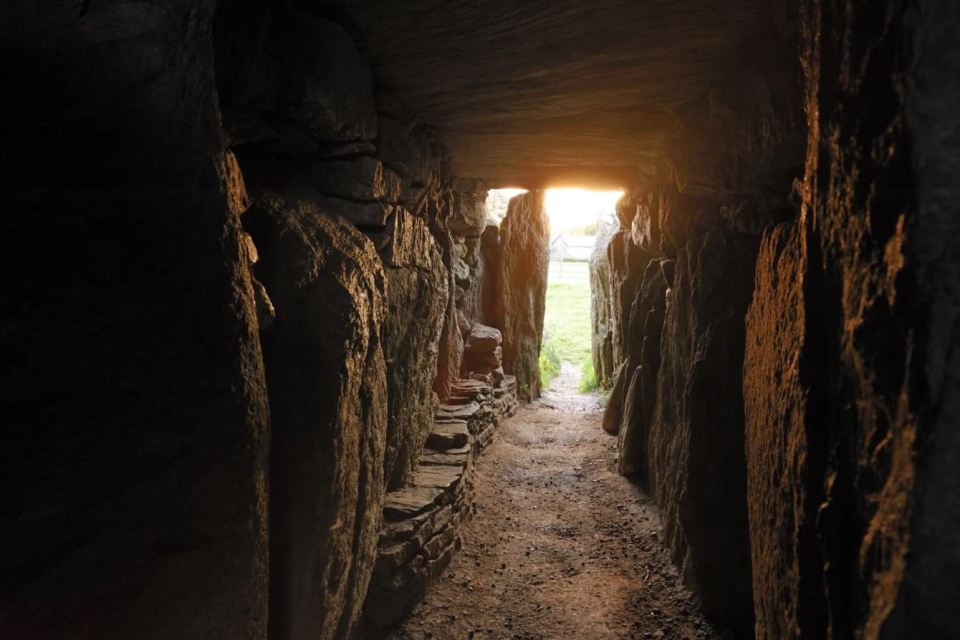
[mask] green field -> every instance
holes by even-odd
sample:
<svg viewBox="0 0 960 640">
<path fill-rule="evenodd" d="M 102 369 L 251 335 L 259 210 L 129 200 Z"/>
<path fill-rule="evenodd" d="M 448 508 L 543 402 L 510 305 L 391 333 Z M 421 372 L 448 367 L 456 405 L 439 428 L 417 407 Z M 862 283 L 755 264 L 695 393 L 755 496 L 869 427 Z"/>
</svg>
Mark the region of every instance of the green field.
<svg viewBox="0 0 960 640">
<path fill-rule="evenodd" d="M 590 285 L 584 268 L 583 276 L 575 279 L 565 277 L 561 280 L 555 277 L 555 265 L 551 263 L 551 277 L 548 282 L 544 328 L 544 341 L 540 364 L 544 387 L 548 386 L 559 371 L 561 362 L 570 362 L 577 366 L 585 374 L 580 389 L 587 391 L 595 387 L 595 381 L 591 384 L 590 380 L 593 376 L 591 354 Z M 565 264 L 565 275 L 570 271 Z"/>
</svg>

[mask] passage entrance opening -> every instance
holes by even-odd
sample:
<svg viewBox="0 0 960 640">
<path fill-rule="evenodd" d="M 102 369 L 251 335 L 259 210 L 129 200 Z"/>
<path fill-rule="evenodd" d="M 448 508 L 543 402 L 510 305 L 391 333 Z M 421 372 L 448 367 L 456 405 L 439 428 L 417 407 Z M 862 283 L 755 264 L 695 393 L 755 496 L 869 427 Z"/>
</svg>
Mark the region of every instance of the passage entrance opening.
<svg viewBox="0 0 960 640">
<path fill-rule="evenodd" d="M 550 223 L 550 256 L 543 338 L 539 364 L 543 389 L 556 385 L 570 391 L 589 392 L 597 391 L 604 392 L 604 380 L 599 381 L 594 369 L 593 343 L 602 336 L 593 335 L 598 323 L 603 325 L 605 297 L 594 290 L 606 276 L 602 266 L 610 238 L 617 230 L 616 204 L 624 192 L 609 190 L 602 191 L 577 188 L 552 188 L 545 191 L 544 204 Z M 525 192 L 521 189 L 495 189 L 488 194 L 487 207 L 491 221 L 498 223 L 505 216 L 510 198 Z"/>
</svg>

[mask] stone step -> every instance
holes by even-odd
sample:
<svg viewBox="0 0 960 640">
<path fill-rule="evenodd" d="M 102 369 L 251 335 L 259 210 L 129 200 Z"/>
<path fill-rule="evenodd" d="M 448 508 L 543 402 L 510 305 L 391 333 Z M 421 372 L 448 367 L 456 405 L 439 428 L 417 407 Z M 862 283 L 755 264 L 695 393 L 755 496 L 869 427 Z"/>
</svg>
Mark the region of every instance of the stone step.
<svg viewBox="0 0 960 640">
<path fill-rule="evenodd" d="M 474 380 L 464 379 L 454 383 L 451 388 L 452 394 L 459 396 L 468 396 L 472 398 L 485 393 L 491 393 L 492 387 L 488 384 L 479 380 Z"/>
<path fill-rule="evenodd" d="M 445 422 L 435 422 L 432 431 L 429 435 L 426 442 L 426 446 L 431 449 L 438 451 L 445 451 L 465 447 L 469 445 L 470 441 L 470 435 L 466 421 L 461 420 L 453 420 Z"/>
<path fill-rule="evenodd" d="M 420 488 L 434 488 L 446 491 L 455 489 L 464 475 L 462 469 L 450 466 L 419 466 L 416 471 L 413 478 L 413 486 Z"/>
<path fill-rule="evenodd" d="M 416 485 L 387 493 L 384 504 L 384 517 L 389 521 L 397 521 L 411 518 L 427 511 L 437 505 L 444 493 L 443 488 L 435 486 Z"/>
<path fill-rule="evenodd" d="M 480 410 L 480 404 L 472 400 L 469 404 L 463 405 L 459 405 L 441 404 L 436 414 L 435 418 L 450 418 L 466 420 L 474 416 Z"/>
<path fill-rule="evenodd" d="M 444 405 L 449 406 L 460 406 L 468 404 L 476 399 L 477 395 L 452 395 L 444 400 Z"/>
<path fill-rule="evenodd" d="M 428 448 L 423 451 L 419 459 L 419 464 L 429 466 L 456 466 L 461 468 L 465 468 L 469 461 L 470 457 L 471 447 L 466 445 L 465 447 L 443 451 L 438 451 Z"/>
</svg>

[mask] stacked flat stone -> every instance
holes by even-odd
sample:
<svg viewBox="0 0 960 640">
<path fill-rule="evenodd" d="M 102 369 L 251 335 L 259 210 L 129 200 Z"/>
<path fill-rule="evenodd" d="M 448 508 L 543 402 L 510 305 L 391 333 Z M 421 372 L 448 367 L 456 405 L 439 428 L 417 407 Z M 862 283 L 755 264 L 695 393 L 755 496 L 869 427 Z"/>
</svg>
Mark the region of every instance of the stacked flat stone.
<svg viewBox="0 0 960 640">
<path fill-rule="evenodd" d="M 462 380 L 453 384 L 451 396 L 437 408 L 432 430 L 428 436 L 410 485 L 387 493 L 384 505 L 384 525 L 380 535 L 378 555 L 365 608 L 366 632 L 374 634 L 388 628 L 403 618 L 422 596 L 428 586 L 442 573 L 461 544 L 460 527 L 474 512 L 473 464 L 476 457 L 489 443 L 502 418 L 513 415 L 518 404 L 515 377 L 506 376 L 498 388 L 478 380 Z"/>
<path fill-rule="evenodd" d="M 475 322 L 471 327 L 466 337 L 463 366 L 467 378 L 486 382 L 498 387 L 504 378 L 504 372 L 502 364 L 502 334 L 498 329 Z"/>
</svg>

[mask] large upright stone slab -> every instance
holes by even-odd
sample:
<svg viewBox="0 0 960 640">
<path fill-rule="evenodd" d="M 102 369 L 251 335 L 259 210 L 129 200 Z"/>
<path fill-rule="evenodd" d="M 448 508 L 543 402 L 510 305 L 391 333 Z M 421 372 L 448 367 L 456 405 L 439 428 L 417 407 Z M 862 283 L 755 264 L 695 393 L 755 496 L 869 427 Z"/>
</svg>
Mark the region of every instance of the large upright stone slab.
<svg viewBox="0 0 960 640">
<path fill-rule="evenodd" d="M 384 350 L 387 364 L 388 426 L 384 465 L 388 491 L 399 488 L 409 480 L 421 450 L 433 424 L 432 386 L 436 375 L 440 334 L 448 301 L 448 277 L 439 251 L 424 221 L 397 207 L 390 226 L 391 235 L 387 245 L 381 252 L 386 275 L 386 311 L 383 327 Z"/>
<path fill-rule="evenodd" d="M 747 526 L 743 404 L 741 371 L 744 339 L 744 317 L 753 292 L 753 272 L 757 247 L 755 237 L 716 229 L 691 239 L 679 250 L 673 286 L 667 296 L 656 404 L 647 442 L 650 485 L 661 510 L 666 540 L 689 581 L 695 584 L 705 612 L 723 624 L 747 634 L 753 625 L 752 584 Z"/>
<path fill-rule="evenodd" d="M 500 226 L 501 265 L 500 274 L 501 316 L 497 324 L 503 335 L 503 369 L 517 377 L 517 394 L 521 399 L 530 400 L 540 396 L 541 388 L 539 362 L 544 319 L 547 277 L 549 266 L 549 221 L 544 210 L 544 196 L 542 191 L 534 191 L 517 196 L 510 201 L 507 214 Z"/>
<path fill-rule="evenodd" d="M 276 305 L 277 319 L 263 339 L 273 426 L 270 487 L 271 539 L 270 634 L 280 638 L 336 639 L 350 636 L 358 619 L 373 568 L 382 514 L 384 489 L 383 462 L 387 428 L 386 373 L 380 339 L 384 310 L 384 277 L 381 262 L 368 239 L 343 218 L 328 216 L 316 203 L 282 199 L 274 194 L 259 192 L 248 225 L 262 256 L 256 271 Z"/>
<path fill-rule="evenodd" d="M 609 388 L 613 383 L 614 370 L 613 351 L 613 305 L 611 287 L 611 272 L 606 250 L 617 229 L 617 224 L 611 220 L 599 226 L 594 247 L 589 260 L 589 267 L 591 294 L 591 356 L 598 385 L 603 388 Z"/>
</svg>

